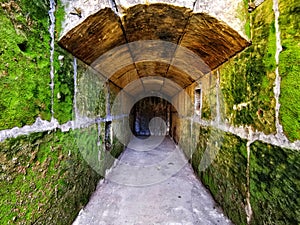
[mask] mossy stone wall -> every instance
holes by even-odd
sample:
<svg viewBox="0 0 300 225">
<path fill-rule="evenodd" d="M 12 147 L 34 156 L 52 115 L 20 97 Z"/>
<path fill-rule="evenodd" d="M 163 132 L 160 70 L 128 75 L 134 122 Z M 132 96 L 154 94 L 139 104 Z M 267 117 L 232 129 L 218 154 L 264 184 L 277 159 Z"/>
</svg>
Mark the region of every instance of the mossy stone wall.
<svg viewBox="0 0 300 225">
<path fill-rule="evenodd" d="M 300 224 L 300 195 L 300 176 L 299 172 L 300 166 L 300 153 L 299 151 L 281 148 L 257 141 L 251 145 L 250 172 L 250 182 L 251 204 L 253 212 L 253 218 L 250 224 L 274 224 L 278 225 L 289 224 Z"/>
<path fill-rule="evenodd" d="M 112 166 L 114 159 L 118 157 L 123 149 L 123 145 L 114 138 L 110 152 L 105 150 L 104 135 L 105 137 L 104 123 L 100 123 L 102 128 L 99 136 L 97 125 L 64 133 L 58 131 L 54 132 L 37 133 L 26 136 L 21 136 L 17 138 L 8 139 L 0 144 L 0 160 L 1 165 L 0 170 L 0 193 L 1 197 L 0 206 L 1 211 L 0 220 L 1 224 L 70 224 L 76 217 L 80 209 L 82 209 L 88 201 L 91 194 L 94 190 L 100 178 L 104 175 L 106 170 Z"/>
<path fill-rule="evenodd" d="M 0 184 L 1 200 L 0 204 L 1 212 L 0 224 L 69 224 L 75 217 L 79 211 L 87 202 L 91 193 L 93 192 L 100 177 L 84 160 L 81 155 L 74 137 L 77 131 L 72 131 L 67 133 L 56 132 L 48 133 L 37 133 L 27 136 L 23 136 L 13 139 L 9 139 L 0 144 L 1 166 L 1 180 Z"/>
<path fill-rule="evenodd" d="M 300 182 L 299 184 L 300 177 L 299 173 L 300 165 L 300 151 L 283 148 L 257 141 L 250 145 L 250 159 L 247 161 L 247 140 L 238 137 L 232 134 L 221 131 L 217 129 L 199 126 L 199 139 L 197 142 L 197 147 L 193 154 L 191 162 L 195 172 L 198 174 L 202 181 L 211 192 L 215 199 L 222 207 L 224 211 L 235 224 L 247 224 L 247 215 L 246 211 L 247 201 L 247 193 L 249 190 L 250 196 L 250 201 L 253 214 L 252 213 L 250 224 L 299 224 Z M 247 162 L 249 163 L 249 187 L 247 179 Z M 220 146 L 214 146 L 217 142 Z M 207 161 L 205 165 L 204 160 Z"/>
<path fill-rule="evenodd" d="M 250 125 L 255 129 L 262 131 L 267 134 L 276 132 L 275 125 L 275 102 L 273 90 L 273 85 L 275 78 L 275 64 L 276 41 L 274 22 L 275 18 L 273 10 L 273 0 L 267 0 L 250 15 L 251 30 L 252 36 L 252 45 L 219 68 L 221 83 L 221 90 L 223 95 L 223 99 L 225 107 L 225 118 L 231 125 Z"/>
<path fill-rule="evenodd" d="M 49 26 L 48 5 L 40 1 L 2 1 L 0 9 L 0 82 L 1 88 L 0 97 L 1 101 L 0 106 L 0 129 L 8 129 L 17 126 L 23 126 L 27 124 L 32 124 L 37 116 L 49 120 L 51 116 L 50 111 L 51 107 L 50 102 L 50 96 L 51 94 L 49 86 L 50 81 L 49 70 L 49 66 L 50 48 L 49 44 L 50 38 L 48 28 Z"/>
<path fill-rule="evenodd" d="M 36 118 L 40 117 L 45 120 L 51 120 L 50 58 L 50 38 L 49 27 L 50 23 L 48 14 L 49 8 L 49 2 L 35 0 L 31 1 L 27 0 L 1 0 L 0 15 L 0 84 L 2 88 L 0 94 L 1 101 L 0 106 L 0 130 L 9 129 L 16 126 L 21 127 L 25 125 L 33 124 Z M 53 58 L 55 82 L 54 83 L 54 116 L 60 123 L 64 123 L 72 119 L 73 95 L 74 90 L 73 77 L 73 58 L 55 43 L 54 60 Z M 55 38 L 58 38 L 62 16 L 61 8 L 57 7 L 57 19 L 55 33 Z M 59 56 L 64 59 L 59 61 Z"/>
<path fill-rule="evenodd" d="M 280 13 L 279 20 L 279 24 L 281 32 L 281 43 L 283 49 L 279 56 L 279 72 L 281 76 L 281 89 L 280 102 L 281 106 L 280 111 L 280 120 L 283 126 L 284 132 L 292 141 L 300 139 L 300 106 L 299 102 L 300 96 L 300 84 L 299 80 L 300 68 L 300 34 L 299 30 L 300 28 L 300 2 L 296 0 L 287 0 L 283 1 L 279 1 L 279 7 Z"/>
<path fill-rule="evenodd" d="M 276 45 L 275 18 L 272 0 L 266 0 L 250 14 L 251 36 L 252 43 L 250 47 L 230 60 L 219 68 L 221 80 L 221 88 L 225 105 L 226 120 L 235 125 L 249 125 L 258 130 L 268 134 L 275 132 L 275 102 L 273 90 L 275 78 L 276 60 L 275 62 Z M 300 18 L 299 9 L 300 5 L 299 1 L 290 0 L 288 1 L 279 1 L 279 24 L 281 43 L 283 49 L 279 56 L 279 74 L 281 78 L 281 91 L 279 100 L 281 105 L 280 112 L 280 121 L 283 126 L 285 135 L 292 141 L 300 139 L 299 127 L 300 110 L 298 102 L 300 98 L 299 91 L 299 83 L 297 79 L 300 69 L 299 25 Z"/>
<path fill-rule="evenodd" d="M 196 173 L 198 173 L 202 181 L 209 189 L 216 200 L 220 205 L 224 211 L 235 224 L 246 224 L 246 214 L 245 210 L 246 202 L 246 190 L 247 180 L 246 176 L 247 160 L 246 141 L 229 133 L 225 133 L 219 130 L 204 127 L 200 127 L 199 131 L 200 133 L 200 137 L 197 148 L 192 157 L 192 165 Z M 215 145 L 216 142 L 221 145 L 220 147 Z"/>
<path fill-rule="evenodd" d="M 297 81 L 300 71 L 300 45 L 299 26 L 300 22 L 299 11 L 300 6 L 297 0 L 279 1 L 279 25 L 282 50 L 279 55 L 279 64 L 276 65 L 275 57 L 277 45 L 275 24 L 274 1 L 266 0 L 247 16 L 248 22 L 246 28 L 252 43 L 249 47 L 229 60 L 209 75 L 211 79 L 203 89 L 202 115 L 199 123 L 199 118 L 193 119 L 193 130 L 190 129 L 191 120 L 181 120 L 182 134 L 178 139 L 182 149 L 190 160 L 195 171 L 211 192 L 215 199 L 222 207 L 224 211 L 235 224 L 300 224 L 299 207 L 300 203 L 299 162 L 300 152 L 291 145 L 291 149 L 280 147 L 281 143 L 299 141 L 299 121 L 300 116 L 299 99 L 299 81 Z M 274 90 L 277 66 L 281 78 L 279 102 L 280 102 L 279 121 L 283 128 L 284 134 L 287 139 L 283 138 L 274 144 L 255 141 L 248 130 L 268 136 L 276 136 L 275 111 L 276 102 Z M 217 82 L 220 78 L 219 109 L 216 108 Z M 243 131 L 232 129 L 232 134 L 222 131 L 228 127 L 235 128 L 242 126 Z M 187 91 L 193 100 L 193 87 L 188 87 Z M 217 110 L 220 110 L 220 122 L 216 121 Z M 205 83 L 205 79 L 201 82 Z"/>
<path fill-rule="evenodd" d="M 105 151 L 105 122 L 101 122 L 82 129 L 71 130 L 65 133 L 55 130 L 43 133 L 34 133 L 27 136 L 7 139 L 0 143 L 0 224 L 71 224 L 80 210 L 88 201 L 98 182 L 113 163 L 123 149 L 123 145 L 114 137 L 109 151 Z M 106 104 L 108 92 L 103 81 L 98 82 L 100 89 L 94 87 L 96 93 L 92 102 L 88 101 L 87 87 L 83 85 L 96 83 L 88 79 L 96 75 L 80 61 L 74 69 L 74 58 L 68 53 L 59 47 L 56 42 L 61 29 L 61 22 L 64 16 L 64 10 L 59 1 L 56 2 L 55 42 L 53 63 L 54 71 L 54 87 L 53 106 L 51 105 L 50 70 L 50 35 L 49 30 L 50 22 L 48 13 L 50 5 L 48 1 L 30 0 L 0 0 L 0 100 L 0 130 L 10 129 L 16 126 L 20 127 L 33 124 L 37 117 L 50 121 L 52 106 L 54 112 L 53 117 L 61 124 L 72 121 L 74 117 L 73 107 L 74 97 L 74 74 L 76 68 L 78 74 L 78 89 L 83 92 L 78 101 L 87 105 L 93 119 L 97 117 L 106 118 Z M 83 112 L 84 116 L 88 116 L 87 109 Z"/>
</svg>

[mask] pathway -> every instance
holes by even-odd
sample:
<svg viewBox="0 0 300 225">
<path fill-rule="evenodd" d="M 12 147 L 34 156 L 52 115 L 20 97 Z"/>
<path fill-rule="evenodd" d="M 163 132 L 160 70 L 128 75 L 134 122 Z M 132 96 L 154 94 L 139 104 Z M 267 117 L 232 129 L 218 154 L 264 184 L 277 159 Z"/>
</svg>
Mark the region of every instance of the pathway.
<svg viewBox="0 0 300 225">
<path fill-rule="evenodd" d="M 73 225 L 203 225 L 233 225 L 224 215 L 221 210 L 216 204 L 210 194 L 196 177 L 191 167 L 186 161 L 182 153 L 170 138 L 153 137 L 145 140 L 136 138 L 132 140 L 128 147 L 121 156 L 117 164 L 108 175 L 104 182 L 100 182 L 96 190 L 87 205 L 79 214 Z"/>
</svg>

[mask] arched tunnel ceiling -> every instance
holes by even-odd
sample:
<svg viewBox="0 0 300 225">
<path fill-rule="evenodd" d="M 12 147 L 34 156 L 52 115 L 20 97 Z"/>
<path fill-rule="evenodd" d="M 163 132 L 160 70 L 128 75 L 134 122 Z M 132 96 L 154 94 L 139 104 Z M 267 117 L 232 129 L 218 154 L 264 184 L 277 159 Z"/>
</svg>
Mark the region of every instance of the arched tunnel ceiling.
<svg viewBox="0 0 300 225">
<path fill-rule="evenodd" d="M 160 4 L 140 5 L 136 5 L 125 10 L 121 19 L 111 8 L 105 8 L 88 17 L 81 23 L 72 29 L 59 40 L 60 45 L 76 57 L 94 68 L 103 75 L 110 79 L 115 84 L 122 88 L 131 82 L 137 79 L 150 76 L 160 76 L 169 79 L 184 88 L 191 84 L 201 76 L 216 68 L 250 44 L 233 29 L 224 23 L 204 13 L 193 13 L 191 9 L 159 3 Z M 195 56 L 201 59 L 201 63 L 194 61 Z M 190 51 L 181 51 L 178 45 L 189 50 Z M 160 44 L 163 43 L 172 43 L 172 45 L 168 44 Z"/>
</svg>

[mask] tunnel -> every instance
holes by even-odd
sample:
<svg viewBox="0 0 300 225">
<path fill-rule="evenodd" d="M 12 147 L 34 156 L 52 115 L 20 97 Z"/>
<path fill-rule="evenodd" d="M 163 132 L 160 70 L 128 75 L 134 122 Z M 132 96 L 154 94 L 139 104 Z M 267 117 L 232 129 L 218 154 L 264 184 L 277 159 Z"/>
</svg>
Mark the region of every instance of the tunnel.
<svg viewBox="0 0 300 225">
<path fill-rule="evenodd" d="M 4 224 L 147 225 L 201 225 L 214 224 L 231 225 L 300 224 L 299 200 L 300 124 L 298 72 L 299 68 L 299 1 L 295 0 L 221 0 L 51 0 L 47 1 L 3 0 L 0 4 L 0 85 L 4 87 L 0 91 L 0 223 Z"/>
<path fill-rule="evenodd" d="M 112 118 L 125 114 L 126 120 L 112 122 L 112 131 L 125 146 L 130 149 L 152 148 L 156 150 L 155 142 L 164 145 L 164 140 L 154 138 L 166 136 L 182 149 L 186 158 L 192 165 L 196 171 L 205 171 L 217 157 L 224 140 L 224 133 L 211 130 L 206 140 L 207 146 L 200 161 L 196 153 L 199 144 L 197 140 L 202 137 L 196 130 L 201 130 L 199 124 L 205 124 L 201 118 L 209 118 L 214 127 L 222 127 L 224 108 L 223 96 L 221 92 L 219 68 L 225 63 L 251 45 L 250 41 L 232 20 L 210 12 L 199 10 L 201 3 L 197 1 L 193 6 L 160 3 L 142 4 L 122 4 L 117 3 L 112 7 L 100 6 L 95 13 L 81 20 L 81 22 L 72 28 L 68 28 L 59 40 L 59 45 L 65 49 L 79 60 L 91 67 L 96 75 L 106 82 L 110 92 L 115 96 L 110 111 Z M 124 165 L 123 171 L 127 171 L 128 180 L 121 180 L 128 185 L 131 175 L 144 181 L 147 176 L 147 185 L 154 181 L 148 175 L 152 170 L 143 173 L 144 169 L 132 170 Z M 251 223 L 252 211 L 249 195 L 250 191 L 250 181 L 247 177 L 244 204 L 247 223 Z M 177 155 L 173 157 L 175 164 L 181 165 Z M 112 173 L 111 180 L 120 175 Z M 249 174 L 249 164 L 245 170 Z M 206 181 L 209 186 L 209 176 L 208 176 Z M 142 140 L 136 141 L 135 136 Z M 231 26 L 226 23 L 222 19 L 229 22 Z M 135 141 L 139 146 L 134 146 Z"/>
<path fill-rule="evenodd" d="M 194 122 L 202 117 L 202 100 L 211 98 L 211 89 L 217 88 L 219 78 L 212 71 L 249 46 L 250 42 L 243 37 L 231 27 L 206 13 L 195 12 L 189 8 L 159 3 L 148 5 L 138 4 L 125 9 L 104 7 L 95 13 L 87 17 L 79 24 L 64 34 L 59 41 L 59 45 L 65 49 L 82 63 L 88 66 L 93 75 L 89 80 L 100 80 L 100 86 L 104 83 L 109 95 L 106 111 L 111 120 L 105 123 L 105 146 L 106 152 L 111 151 L 115 137 L 126 146 L 126 150 L 117 161 L 117 165 L 105 178 L 115 183 L 132 186 L 145 187 L 160 183 L 164 184 L 163 189 L 167 187 L 174 189 L 178 184 L 171 185 L 164 183 L 186 170 L 186 162 L 192 163 L 192 158 L 197 147 L 198 134 L 194 134 L 193 129 L 199 129 L 199 125 Z M 100 210 L 98 215 L 94 222 L 89 221 L 90 213 L 84 213 L 75 220 L 74 224 L 94 223 L 96 221 L 105 221 L 105 216 L 101 213 L 103 209 L 95 209 L 90 200 L 91 207 L 87 206 L 87 211 Z M 215 102 L 210 102 L 208 107 L 217 124 L 220 122 L 220 105 L 218 89 L 215 93 Z M 198 168 L 206 169 L 212 162 L 217 155 L 210 152 L 204 156 Z M 214 217 L 193 220 L 193 224 L 215 223 Z M 112 223 L 122 223 L 123 216 L 128 216 L 128 224 L 134 223 L 135 218 L 131 218 L 130 210 Z M 169 223 L 176 214 L 167 219 L 156 220 L 158 224 Z M 213 141 L 215 146 L 221 145 L 222 137 L 216 136 Z M 88 115 L 84 110 L 80 110 L 78 118 Z M 75 101 L 79 105 L 86 105 L 85 101 L 79 102 L 83 97 Z M 96 90 L 101 88 L 95 85 L 86 91 Z M 187 193 L 192 192 L 194 187 L 185 187 Z M 117 203 L 107 202 L 103 199 L 104 206 Z M 228 220 L 221 218 L 222 224 L 227 224 Z M 190 215 L 180 220 L 190 220 Z M 197 208 L 199 203 L 194 203 L 193 208 Z M 189 175 L 185 174 L 186 179 L 192 179 Z M 198 200 L 210 205 L 206 200 Z M 178 207 L 187 208 L 179 203 Z M 118 191 L 119 195 L 123 195 L 122 191 Z M 140 202 L 133 197 L 133 201 Z M 114 185 L 109 188 L 114 190 Z"/>
<path fill-rule="evenodd" d="M 173 108 L 178 111 L 178 115 L 170 116 L 166 122 L 168 126 L 168 134 L 178 143 L 181 130 L 178 118 L 186 119 L 194 115 L 195 88 L 202 85 L 202 92 L 209 91 L 212 80 L 217 79 L 211 75 L 211 71 L 217 68 L 223 63 L 247 47 L 250 43 L 236 31 L 226 24 L 205 13 L 195 13 L 190 8 L 180 7 L 169 4 L 134 5 L 119 13 L 118 8 L 110 8 L 106 7 L 89 16 L 78 25 L 71 29 L 60 38 L 59 44 L 79 60 L 88 65 L 114 88 L 116 98 L 113 105 L 126 105 L 122 111 L 117 107 L 112 106 L 112 115 L 130 114 L 131 110 L 138 110 L 132 104 L 146 97 L 159 97 L 169 102 Z M 141 135 L 149 135 L 150 131 L 147 127 L 149 122 L 145 112 L 138 118 L 134 115 L 134 123 L 138 123 L 142 130 L 137 131 L 135 126 L 131 124 L 134 128 L 134 133 Z M 202 110 L 198 105 L 198 111 Z M 166 111 L 161 114 L 168 114 Z M 137 122 L 137 118 L 142 121 Z"/>
</svg>

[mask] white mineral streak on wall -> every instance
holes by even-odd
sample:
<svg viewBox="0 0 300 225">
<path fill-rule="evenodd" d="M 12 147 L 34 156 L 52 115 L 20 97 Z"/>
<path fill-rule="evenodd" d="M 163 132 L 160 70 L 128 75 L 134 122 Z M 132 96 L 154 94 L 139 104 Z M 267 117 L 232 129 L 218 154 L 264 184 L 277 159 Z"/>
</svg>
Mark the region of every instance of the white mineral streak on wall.
<svg viewBox="0 0 300 225">
<path fill-rule="evenodd" d="M 54 118 L 54 52 L 55 30 L 55 7 L 56 5 L 54 0 L 50 0 L 50 8 L 48 12 L 50 20 L 50 24 L 49 28 L 50 38 L 50 76 L 51 84 L 50 82 L 51 94 L 51 120 L 55 119 Z"/>
<path fill-rule="evenodd" d="M 68 121 L 67 123 L 60 125 L 56 119 L 51 120 L 50 122 L 43 120 L 38 117 L 35 123 L 31 125 L 27 125 L 21 128 L 17 127 L 10 129 L 0 131 L 0 143 L 6 139 L 20 136 L 21 135 L 27 135 L 33 133 L 48 131 L 51 131 L 56 129 L 60 129 L 64 132 L 68 131 L 71 129 L 85 128 L 100 122 L 118 120 L 128 117 L 127 113 L 119 116 L 112 116 L 105 118 L 79 118 L 76 122 L 72 121 Z M 219 124 L 215 121 L 208 121 L 193 117 L 189 118 L 194 122 L 198 123 L 202 126 L 209 127 L 213 127 L 218 129 L 222 131 L 230 133 L 239 137 L 253 142 L 257 140 L 266 143 L 271 144 L 283 148 L 287 148 L 296 150 L 300 150 L 300 141 L 289 142 L 286 137 L 279 137 L 276 135 L 267 135 L 262 132 L 258 131 L 253 131 L 251 127 L 241 127 L 243 126 L 236 127 L 223 123 L 219 123 Z M 250 132 L 252 133 L 250 139 L 249 136 Z"/>
<path fill-rule="evenodd" d="M 252 210 L 250 198 L 251 198 L 250 189 L 250 160 L 251 150 L 250 146 L 256 139 L 254 138 L 252 130 L 248 130 L 248 141 L 246 145 L 247 151 L 247 165 L 246 174 L 247 182 L 246 189 L 247 187 L 246 199 L 246 203 L 245 210 L 247 217 L 247 224 L 250 224 L 252 218 L 253 212 Z"/>
<path fill-rule="evenodd" d="M 14 138 L 23 135 L 28 135 L 32 133 L 35 133 L 48 131 L 52 131 L 56 129 L 60 129 L 62 132 L 66 132 L 70 130 L 71 129 L 75 129 L 86 128 L 95 124 L 103 122 L 116 120 L 120 120 L 129 116 L 124 114 L 125 115 L 112 116 L 105 118 L 99 118 L 101 117 L 96 118 L 80 117 L 74 121 L 69 121 L 63 124 L 59 124 L 59 123 L 56 119 L 52 119 L 50 122 L 45 120 L 42 120 L 40 117 L 36 118 L 36 122 L 31 125 L 26 125 L 20 128 L 19 127 L 15 127 L 11 129 L 4 130 L 0 130 L 0 142 L 2 142 L 7 139 L 10 138 Z"/>
<path fill-rule="evenodd" d="M 213 127 L 225 132 L 227 132 L 235 135 L 243 139 L 245 139 L 253 142 L 257 140 L 265 143 L 274 145 L 283 148 L 287 148 L 296 150 L 300 150 L 300 141 L 298 140 L 294 142 L 290 142 L 285 136 L 279 136 L 271 134 L 271 135 L 264 134 L 263 132 L 257 131 L 258 130 L 253 131 L 251 127 L 245 126 L 247 127 L 239 126 L 233 126 L 229 124 L 225 123 L 221 123 L 219 124 L 215 122 L 217 121 L 210 121 L 202 120 L 198 118 L 191 118 L 193 121 L 198 123 L 202 126 L 209 127 Z M 251 139 L 249 139 L 249 132 L 253 132 L 252 133 Z"/>
<path fill-rule="evenodd" d="M 3 130 L 0 131 L 0 142 L 5 141 L 3 140 L 10 138 L 14 138 L 23 135 L 28 135 L 32 133 L 36 133 L 40 132 L 51 131 L 57 129 L 61 129 L 62 132 L 66 132 L 70 130 L 70 129 L 74 129 L 74 122 L 72 121 L 68 121 L 67 123 L 60 125 L 56 119 L 52 119 L 49 123 L 49 121 L 42 120 L 42 119 L 38 117 L 35 122 L 34 124 L 25 126 L 20 128 L 19 127 L 15 127 L 11 129 Z M 90 124 L 86 124 L 86 128 L 88 125 Z"/>
<path fill-rule="evenodd" d="M 247 142 L 247 169 L 246 173 L 247 181 L 247 187 L 246 200 L 246 204 L 245 209 L 247 217 L 247 224 L 250 224 L 252 217 L 253 212 L 252 211 L 250 199 L 251 196 L 250 191 L 250 155 L 251 149 L 250 151 L 250 146 L 252 142 L 252 140 Z M 249 135 L 249 139 L 252 139 L 251 131 L 250 133 Z"/>
<path fill-rule="evenodd" d="M 278 0 L 273 0 L 273 8 L 275 15 L 275 20 L 276 40 L 276 51 L 275 56 L 276 64 L 276 68 L 275 72 L 276 76 L 274 84 L 274 96 L 276 101 L 275 112 L 275 122 L 277 134 L 277 136 L 282 138 L 284 137 L 283 130 L 283 129 L 280 123 L 279 118 L 280 103 L 279 102 L 280 90 L 281 78 L 279 74 L 279 67 L 278 69 L 279 61 L 279 55 L 282 50 L 281 40 L 280 35 L 279 23 L 278 21 L 280 12 L 279 11 L 278 4 Z"/>
<path fill-rule="evenodd" d="M 15 137 L 22 135 L 26 135 L 34 132 L 31 131 L 38 132 L 50 131 L 56 129 L 59 125 L 57 120 L 53 119 L 52 118 L 51 122 L 42 120 L 38 117 L 35 122 L 35 123 L 31 125 L 27 125 L 21 128 L 17 127 L 11 128 L 13 129 L 4 130 L 0 131 L 0 142 L 3 141 L 8 138 Z M 66 128 L 66 126 L 63 127 Z"/>
</svg>

